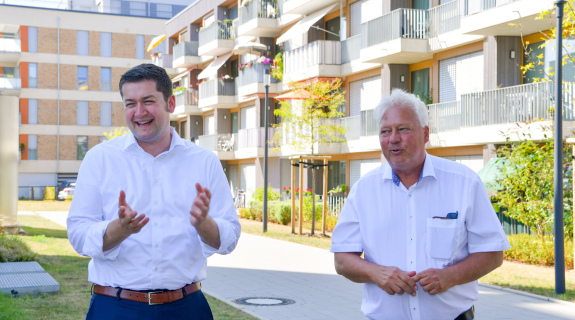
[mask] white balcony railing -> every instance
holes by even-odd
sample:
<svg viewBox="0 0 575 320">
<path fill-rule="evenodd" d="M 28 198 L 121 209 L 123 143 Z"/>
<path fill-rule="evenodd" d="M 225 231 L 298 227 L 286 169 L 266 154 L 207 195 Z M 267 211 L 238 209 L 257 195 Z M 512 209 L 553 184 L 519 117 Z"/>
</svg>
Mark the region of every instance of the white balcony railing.
<svg viewBox="0 0 575 320">
<path fill-rule="evenodd" d="M 342 58 L 341 64 L 345 64 L 352 61 L 360 58 L 361 40 L 361 35 L 357 35 L 346 39 L 341 42 Z"/>
<path fill-rule="evenodd" d="M 474 127 L 479 126 L 521 122 L 536 119 L 552 120 L 554 103 L 554 82 L 540 82 L 492 90 L 461 95 L 461 101 L 433 104 L 429 105 L 429 120 L 430 132 L 434 133 L 458 130 L 463 127 Z M 563 119 L 571 121 L 575 120 L 575 102 L 570 92 L 575 92 L 575 83 L 566 81 L 563 85 Z"/>
<path fill-rule="evenodd" d="M 184 56 L 198 56 L 199 41 L 185 41 L 178 44 L 173 47 L 173 53 L 174 59 L 178 59 Z"/>
<path fill-rule="evenodd" d="M 413 9 L 397 9 L 378 18 L 366 22 L 362 24 L 361 43 L 361 48 L 365 48 L 388 41 L 400 38 L 423 39 L 427 39 L 427 10 Z"/>
<path fill-rule="evenodd" d="M 176 106 L 191 105 L 198 105 L 198 98 L 199 94 L 198 90 L 194 89 L 191 92 L 187 91 L 181 94 L 175 96 L 176 100 Z"/>
<path fill-rule="evenodd" d="M 254 0 L 245 5 L 240 8 L 240 16 L 239 18 L 240 24 L 243 24 L 254 19 L 259 18 L 263 18 L 274 19 L 278 17 L 278 5 L 276 0 Z"/>
<path fill-rule="evenodd" d="M 210 80 L 199 84 L 199 98 L 202 99 L 211 97 L 216 96 L 234 96 L 236 91 L 235 88 L 235 79 L 216 79 L 214 80 Z"/>
<path fill-rule="evenodd" d="M 16 38 L 2 37 L 0 34 L 0 52 L 21 52 L 21 40 Z"/>
<path fill-rule="evenodd" d="M 514 2 L 519 0 L 467 0 L 463 0 L 464 9 L 463 13 L 466 15 L 472 14 L 480 12 L 487 10 L 509 3 Z"/>
<path fill-rule="evenodd" d="M 203 46 L 214 40 L 221 39 L 235 39 L 236 36 L 235 25 L 233 22 L 217 22 L 203 30 L 199 31 L 199 47 Z"/>
<path fill-rule="evenodd" d="M 213 134 L 211 135 L 207 135 L 199 136 L 198 138 L 198 142 L 199 146 L 203 147 L 210 150 L 215 151 L 217 150 L 217 139 L 218 135 L 217 134 Z"/>
<path fill-rule="evenodd" d="M 246 148 L 261 147 L 265 147 L 265 127 L 260 127 L 258 128 L 240 129 L 238 133 L 238 148 Z M 278 145 L 272 142 L 274 135 L 278 128 L 268 127 L 268 148 L 274 148 Z"/>
<path fill-rule="evenodd" d="M 173 62 L 173 56 L 170 54 L 159 53 L 159 55 L 155 57 L 152 57 L 153 64 L 160 67 L 165 68 L 172 68 Z"/>
<path fill-rule="evenodd" d="M 0 76 L 0 89 L 10 89 L 17 90 L 21 89 L 21 79 L 19 78 L 5 77 L 1 75 Z"/>
<path fill-rule="evenodd" d="M 284 53 L 284 73 L 296 72 L 317 65 L 340 65 L 342 61 L 341 48 L 341 41 L 318 40 L 306 45 Z"/>
<path fill-rule="evenodd" d="M 461 24 L 462 9 L 461 8 L 462 4 L 462 0 L 455 0 L 436 7 L 431 8 L 428 10 L 429 22 L 429 37 L 431 38 L 436 37 L 441 34 L 451 31 L 456 30 L 460 28 Z"/>
<path fill-rule="evenodd" d="M 242 70 L 239 71 L 239 75 L 237 79 L 238 88 L 239 87 L 255 83 L 264 83 L 264 77 L 265 69 L 270 67 L 260 63 L 252 64 L 252 67 L 246 67 Z M 271 76 L 271 83 L 276 83 L 279 81 Z"/>
</svg>

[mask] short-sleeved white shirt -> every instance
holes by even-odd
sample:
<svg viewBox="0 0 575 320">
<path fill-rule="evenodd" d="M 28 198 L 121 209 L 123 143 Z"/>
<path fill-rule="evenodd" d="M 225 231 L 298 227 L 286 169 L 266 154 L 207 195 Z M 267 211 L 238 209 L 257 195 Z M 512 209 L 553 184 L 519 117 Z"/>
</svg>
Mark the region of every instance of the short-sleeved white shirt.
<svg viewBox="0 0 575 320">
<path fill-rule="evenodd" d="M 360 179 L 351 190 L 332 236 L 331 252 L 363 252 L 366 260 L 384 266 L 394 266 L 406 271 L 420 272 L 430 268 L 445 268 L 466 258 L 470 253 L 502 251 L 510 247 L 504 232 L 478 175 L 464 165 L 427 154 L 420 181 L 408 189 L 402 184 L 396 185 L 393 180 L 394 174 L 388 162 L 373 170 Z M 390 295 L 373 283 L 365 283 L 362 305 L 362 312 L 368 317 L 375 319 L 452 319 L 471 307 L 478 296 L 477 280 L 469 283 L 452 287 L 446 292 L 432 296 L 419 286 L 415 297 L 407 294 L 399 295 Z M 452 212 L 458 212 L 458 219 L 434 219 L 435 215 L 443 217 Z"/>
</svg>

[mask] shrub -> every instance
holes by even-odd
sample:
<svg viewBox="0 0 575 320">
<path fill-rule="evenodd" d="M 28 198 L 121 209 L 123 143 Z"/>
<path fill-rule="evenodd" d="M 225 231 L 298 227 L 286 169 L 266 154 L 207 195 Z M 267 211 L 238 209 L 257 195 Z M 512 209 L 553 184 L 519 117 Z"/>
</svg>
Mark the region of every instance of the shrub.
<svg viewBox="0 0 575 320">
<path fill-rule="evenodd" d="M 55 187 L 46 187 L 44 190 L 44 195 L 43 199 L 46 200 L 52 200 L 56 199 Z"/>
<path fill-rule="evenodd" d="M 240 213 L 240 217 L 246 219 L 250 219 L 250 210 L 247 208 L 243 207 L 239 209 Z"/>
<path fill-rule="evenodd" d="M 19 238 L 16 236 L 10 235 L 0 234 L 0 262 L 13 262 L 30 261 L 34 261 L 36 257 L 36 253 L 32 252 L 28 246 Z"/>
<path fill-rule="evenodd" d="M 278 193 L 274 192 L 272 188 L 270 187 L 268 187 L 268 201 L 273 201 L 278 200 L 280 199 L 280 195 Z M 263 201 L 263 187 L 261 188 L 256 189 L 252 196 L 252 200 L 261 201 Z"/>
<path fill-rule="evenodd" d="M 250 215 L 249 219 L 259 221 L 261 221 L 263 216 L 263 203 L 264 202 L 260 201 L 251 200 L 248 204 L 249 212 L 250 210 Z"/>
<path fill-rule="evenodd" d="M 518 234 L 516 235 L 507 235 L 508 239 L 511 245 L 511 249 L 504 251 L 504 256 L 506 260 L 514 261 L 531 264 L 547 266 L 554 266 L 554 241 L 542 241 L 541 238 L 526 234 Z M 565 242 L 565 265 L 567 269 L 573 269 L 573 242 L 569 240 Z"/>
<path fill-rule="evenodd" d="M 338 220 L 338 217 L 329 215 L 326 218 L 326 231 L 331 232 L 332 232 L 336 225 Z"/>
<path fill-rule="evenodd" d="M 304 221 L 311 221 L 313 204 L 311 196 L 305 196 L 303 202 L 303 209 Z M 321 219 L 323 212 L 323 202 L 320 202 L 319 198 L 320 197 L 316 195 L 315 208 L 315 219 L 316 221 L 321 220 Z"/>
<path fill-rule="evenodd" d="M 270 221 L 279 223 L 283 225 L 288 225 L 291 221 L 291 204 L 287 201 L 274 201 L 269 203 L 269 217 Z"/>
</svg>

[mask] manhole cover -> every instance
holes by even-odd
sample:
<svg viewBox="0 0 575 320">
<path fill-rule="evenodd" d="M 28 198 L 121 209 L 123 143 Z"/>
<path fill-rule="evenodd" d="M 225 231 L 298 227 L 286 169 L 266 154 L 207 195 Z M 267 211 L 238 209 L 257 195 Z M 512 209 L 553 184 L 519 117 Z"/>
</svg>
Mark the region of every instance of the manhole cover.
<svg viewBox="0 0 575 320">
<path fill-rule="evenodd" d="M 240 298 L 233 301 L 241 305 L 260 306 L 276 306 L 293 304 L 296 302 L 293 300 L 284 298 L 268 297 L 248 297 L 244 298 Z"/>
</svg>

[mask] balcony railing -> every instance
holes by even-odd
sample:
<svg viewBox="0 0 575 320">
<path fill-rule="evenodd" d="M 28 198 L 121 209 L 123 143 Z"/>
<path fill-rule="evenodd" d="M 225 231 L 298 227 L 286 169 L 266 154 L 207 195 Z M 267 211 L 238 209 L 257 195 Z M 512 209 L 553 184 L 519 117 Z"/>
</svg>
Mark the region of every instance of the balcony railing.
<svg viewBox="0 0 575 320">
<path fill-rule="evenodd" d="M 491 9 L 498 6 L 516 1 L 518 0 L 471 0 L 473 1 L 466 0 L 462 0 L 464 5 L 464 14 L 467 15 L 476 13 Z"/>
<path fill-rule="evenodd" d="M 342 58 L 341 64 L 345 64 L 352 61 L 360 58 L 361 39 L 361 35 L 356 35 L 356 36 L 348 38 L 341 42 Z"/>
<path fill-rule="evenodd" d="M 235 87 L 235 79 L 216 79 L 214 80 L 210 80 L 199 84 L 199 95 L 200 99 L 208 98 L 215 96 L 235 96 L 236 92 Z"/>
<path fill-rule="evenodd" d="M 217 134 L 213 134 L 211 135 L 203 135 L 198 137 L 198 145 L 205 148 L 214 151 L 218 150 L 217 149 L 217 139 L 218 135 Z"/>
<path fill-rule="evenodd" d="M 275 0 L 253 0 L 245 6 L 241 7 L 239 20 L 241 25 L 251 20 L 258 18 L 265 18 L 274 19 L 278 17 L 277 4 Z"/>
<path fill-rule="evenodd" d="M 235 39 L 236 35 L 235 27 L 233 22 L 217 22 L 203 30 L 199 32 L 199 47 L 205 45 L 214 40 L 221 39 Z"/>
<path fill-rule="evenodd" d="M 161 53 L 157 56 L 152 58 L 153 64 L 160 67 L 165 68 L 172 68 L 173 63 L 173 59 L 171 54 L 167 54 Z"/>
<path fill-rule="evenodd" d="M 289 73 L 294 72 L 317 65 L 340 65 L 342 61 L 341 48 L 341 41 L 318 40 L 306 45 L 287 52 L 285 53 L 284 64 L 284 73 Z"/>
<path fill-rule="evenodd" d="M 175 96 L 176 98 L 176 106 L 185 105 L 198 105 L 198 100 L 199 94 L 198 90 L 193 89 L 191 92 L 187 91 L 181 94 Z"/>
<path fill-rule="evenodd" d="M 233 134 L 229 133 L 230 134 L 217 134 L 200 136 L 198 140 L 199 140 L 199 145 L 203 147 L 213 151 L 223 152 L 238 151 L 238 133 Z"/>
<path fill-rule="evenodd" d="M 21 89 L 21 80 L 20 78 L 6 77 L 2 76 L 4 75 L 0 75 L 0 89 L 10 89 L 17 90 Z"/>
<path fill-rule="evenodd" d="M 365 48 L 385 42 L 400 38 L 423 39 L 427 39 L 427 10 L 413 9 L 398 9 L 378 18 L 369 21 L 362 24 L 361 43 L 361 48 Z"/>
<path fill-rule="evenodd" d="M 240 129 L 238 132 L 238 148 L 246 148 L 261 147 L 265 147 L 265 127 L 260 127 L 258 128 Z M 268 130 L 268 148 L 274 148 L 278 145 L 272 141 L 276 131 L 277 131 L 277 128 L 269 127 Z"/>
<path fill-rule="evenodd" d="M 178 44 L 173 47 L 173 51 L 174 59 L 178 59 L 184 56 L 198 56 L 199 41 L 185 41 Z"/>
<path fill-rule="evenodd" d="M 2 37 L 2 35 L 0 35 L 0 52 L 21 52 L 21 40 L 19 39 L 8 37 Z"/>
<path fill-rule="evenodd" d="M 239 75 L 237 81 L 238 87 L 255 83 L 264 83 L 264 73 L 267 66 L 263 64 L 257 63 L 252 65 L 252 67 L 246 67 L 242 70 L 239 71 Z M 279 81 L 271 76 L 271 83 L 276 83 Z"/>
<path fill-rule="evenodd" d="M 459 29 L 461 24 L 461 0 L 455 0 L 442 5 L 431 8 L 428 10 L 429 20 L 429 37 L 431 38 L 436 37 L 441 34 L 451 31 Z"/>
<path fill-rule="evenodd" d="M 430 132 L 435 133 L 458 130 L 463 127 L 470 127 L 522 122 L 534 119 L 542 119 L 549 120 L 553 119 L 554 95 L 554 82 L 540 82 L 481 92 L 465 94 L 461 96 L 461 101 L 443 103 L 429 105 Z M 564 95 L 563 104 L 563 120 L 575 120 L 575 102 L 570 92 L 575 92 L 575 83 L 571 82 L 562 83 Z"/>
</svg>

